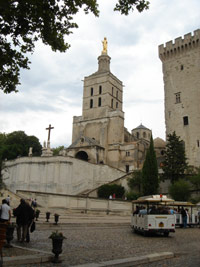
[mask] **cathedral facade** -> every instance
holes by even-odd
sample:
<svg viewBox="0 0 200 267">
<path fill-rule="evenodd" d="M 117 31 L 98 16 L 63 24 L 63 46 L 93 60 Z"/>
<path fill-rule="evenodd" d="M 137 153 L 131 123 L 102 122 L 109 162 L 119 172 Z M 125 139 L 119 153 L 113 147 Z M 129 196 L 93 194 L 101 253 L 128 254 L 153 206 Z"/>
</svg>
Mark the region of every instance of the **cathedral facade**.
<svg viewBox="0 0 200 267">
<path fill-rule="evenodd" d="M 123 171 L 128 172 L 142 167 L 144 161 L 147 148 L 148 148 L 151 135 L 151 130 L 141 125 L 129 132 L 124 126 L 123 97 L 123 83 L 115 76 L 110 72 L 110 61 L 111 59 L 107 53 L 107 41 L 104 37 L 103 46 L 103 50 L 101 54 L 98 58 L 98 70 L 94 73 L 84 78 L 82 111 L 82 115 L 73 117 L 73 121 L 72 144 L 66 149 L 66 155 L 85 160 L 92 163 L 101 164 L 105 164 Z"/>
<path fill-rule="evenodd" d="M 200 103 L 200 28 L 192 34 L 190 32 L 183 37 L 176 38 L 174 42 L 170 41 L 163 45 L 159 45 L 159 56 L 162 62 L 165 98 L 165 112 L 166 134 L 167 135 L 175 131 L 177 136 L 179 136 L 184 142 L 185 146 L 186 156 L 190 165 L 198 167 L 200 166 L 200 106 L 199 101 Z"/>
</svg>

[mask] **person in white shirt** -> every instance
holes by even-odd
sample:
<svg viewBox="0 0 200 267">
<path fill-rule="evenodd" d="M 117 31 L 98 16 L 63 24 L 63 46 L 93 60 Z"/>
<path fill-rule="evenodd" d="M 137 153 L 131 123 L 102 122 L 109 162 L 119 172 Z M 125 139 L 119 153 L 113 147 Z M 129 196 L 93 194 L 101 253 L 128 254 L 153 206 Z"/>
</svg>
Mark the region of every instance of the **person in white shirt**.
<svg viewBox="0 0 200 267">
<path fill-rule="evenodd" d="M 6 199 L 4 199 L 2 200 L 1 211 L 0 222 L 10 222 L 11 218 L 11 209 L 9 205 L 7 203 Z"/>
<path fill-rule="evenodd" d="M 6 198 L 7 203 L 10 207 L 10 197 L 9 194 Z"/>
</svg>

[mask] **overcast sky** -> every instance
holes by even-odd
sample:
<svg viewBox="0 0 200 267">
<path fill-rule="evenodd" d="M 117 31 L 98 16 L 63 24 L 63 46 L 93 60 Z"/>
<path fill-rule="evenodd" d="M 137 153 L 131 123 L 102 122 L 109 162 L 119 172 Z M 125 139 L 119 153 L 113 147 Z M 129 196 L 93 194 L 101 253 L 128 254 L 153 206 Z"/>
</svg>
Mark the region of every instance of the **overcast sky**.
<svg viewBox="0 0 200 267">
<path fill-rule="evenodd" d="M 107 37 L 108 43 L 108 54 L 111 58 L 111 72 L 121 80 L 124 86 L 123 99 L 123 110 L 125 114 L 125 126 L 130 131 L 141 123 L 153 131 L 153 138 L 160 137 L 165 139 L 164 101 L 164 88 L 161 62 L 158 57 L 158 45 L 162 44 L 200 28 L 200 0 L 177 0 L 173 1 L 165 0 L 151 0 L 150 9 L 141 13 L 134 12 L 127 16 L 123 16 L 113 11 L 115 0 L 99 0 L 100 18 L 80 13 L 74 18 L 79 26 L 67 39 L 72 46 L 66 53 L 52 52 L 50 48 L 38 42 L 34 53 L 31 57 L 31 69 L 21 71 L 21 84 L 18 88 L 19 93 L 4 94 L 0 91 L 0 132 L 9 133 L 13 131 L 22 130 L 27 134 L 37 136 L 42 144 L 47 138 L 47 133 L 45 129 L 50 124 L 55 127 L 51 134 L 51 147 L 56 147 L 60 145 L 70 146 L 72 137 L 72 122 L 73 116 L 82 116 L 83 78 L 97 71 L 98 66 L 97 57 L 101 54 L 103 37 Z"/>
</svg>

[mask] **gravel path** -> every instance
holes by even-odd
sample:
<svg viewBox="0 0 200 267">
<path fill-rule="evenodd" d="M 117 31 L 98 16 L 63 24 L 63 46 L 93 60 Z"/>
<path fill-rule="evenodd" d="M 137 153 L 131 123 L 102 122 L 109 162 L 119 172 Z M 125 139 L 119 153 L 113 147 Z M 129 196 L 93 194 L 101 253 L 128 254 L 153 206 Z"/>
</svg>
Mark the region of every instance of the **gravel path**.
<svg viewBox="0 0 200 267">
<path fill-rule="evenodd" d="M 146 237 L 132 233 L 131 228 L 126 225 L 103 225 L 99 226 L 95 225 L 76 225 L 72 226 L 64 225 L 61 230 L 66 238 L 63 244 L 63 251 L 64 261 L 58 265 L 63 267 L 94 262 L 98 262 L 115 259 L 119 259 L 143 255 L 160 252 L 172 252 L 176 253 L 176 257 L 173 259 L 163 261 L 150 264 L 147 266 L 154 267 L 160 266 L 189 267 L 200 266 L 200 228 L 176 229 L 176 233 L 171 233 L 169 237 L 155 236 Z M 45 229 L 43 225 L 43 229 L 35 231 L 31 236 L 31 243 L 22 245 L 29 248 L 40 249 L 38 250 L 50 252 L 52 248 L 51 241 L 48 237 L 54 229 L 60 230 L 59 226 L 50 229 Z M 47 263 L 40 266 L 55 266 L 51 263 Z M 41 265 L 23 265 L 26 266 L 39 266 Z M 17 244 L 15 240 L 12 244 Z"/>
</svg>

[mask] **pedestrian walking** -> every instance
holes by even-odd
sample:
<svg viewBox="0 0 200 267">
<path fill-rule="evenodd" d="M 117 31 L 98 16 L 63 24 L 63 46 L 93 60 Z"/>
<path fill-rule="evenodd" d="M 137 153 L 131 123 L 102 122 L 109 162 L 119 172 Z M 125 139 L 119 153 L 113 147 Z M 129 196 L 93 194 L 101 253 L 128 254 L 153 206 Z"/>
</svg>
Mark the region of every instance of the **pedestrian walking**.
<svg viewBox="0 0 200 267">
<path fill-rule="evenodd" d="M 6 201 L 9 206 L 10 206 L 10 198 L 9 194 L 6 198 Z"/>
<path fill-rule="evenodd" d="M 30 207 L 29 212 L 29 218 L 27 231 L 26 238 L 26 242 L 29 243 L 30 241 L 30 228 L 32 224 L 34 221 L 35 216 L 35 212 L 33 208 L 30 206 L 29 201 L 27 201 L 26 204 Z"/>
<path fill-rule="evenodd" d="M 0 208 L 1 209 L 0 222 L 10 222 L 11 218 L 11 209 L 9 205 L 7 203 L 6 199 L 3 199 L 2 202 L 2 204 Z"/>
<path fill-rule="evenodd" d="M 34 212 L 30 205 L 26 203 L 24 199 L 22 199 L 20 200 L 20 204 L 14 211 L 14 216 L 16 216 L 17 230 L 17 238 L 19 242 L 24 242 L 27 236 L 28 228 L 31 220 L 32 221 L 34 217 Z M 29 240 L 30 242 L 30 239 Z"/>
<path fill-rule="evenodd" d="M 186 210 L 182 207 L 181 212 L 182 217 L 183 227 L 186 228 L 187 226 L 187 214 Z"/>
<path fill-rule="evenodd" d="M 198 223 L 200 227 L 200 208 L 198 211 Z"/>
<path fill-rule="evenodd" d="M 37 200 L 35 199 L 33 199 L 31 203 L 31 207 L 35 209 L 37 206 Z"/>
</svg>

